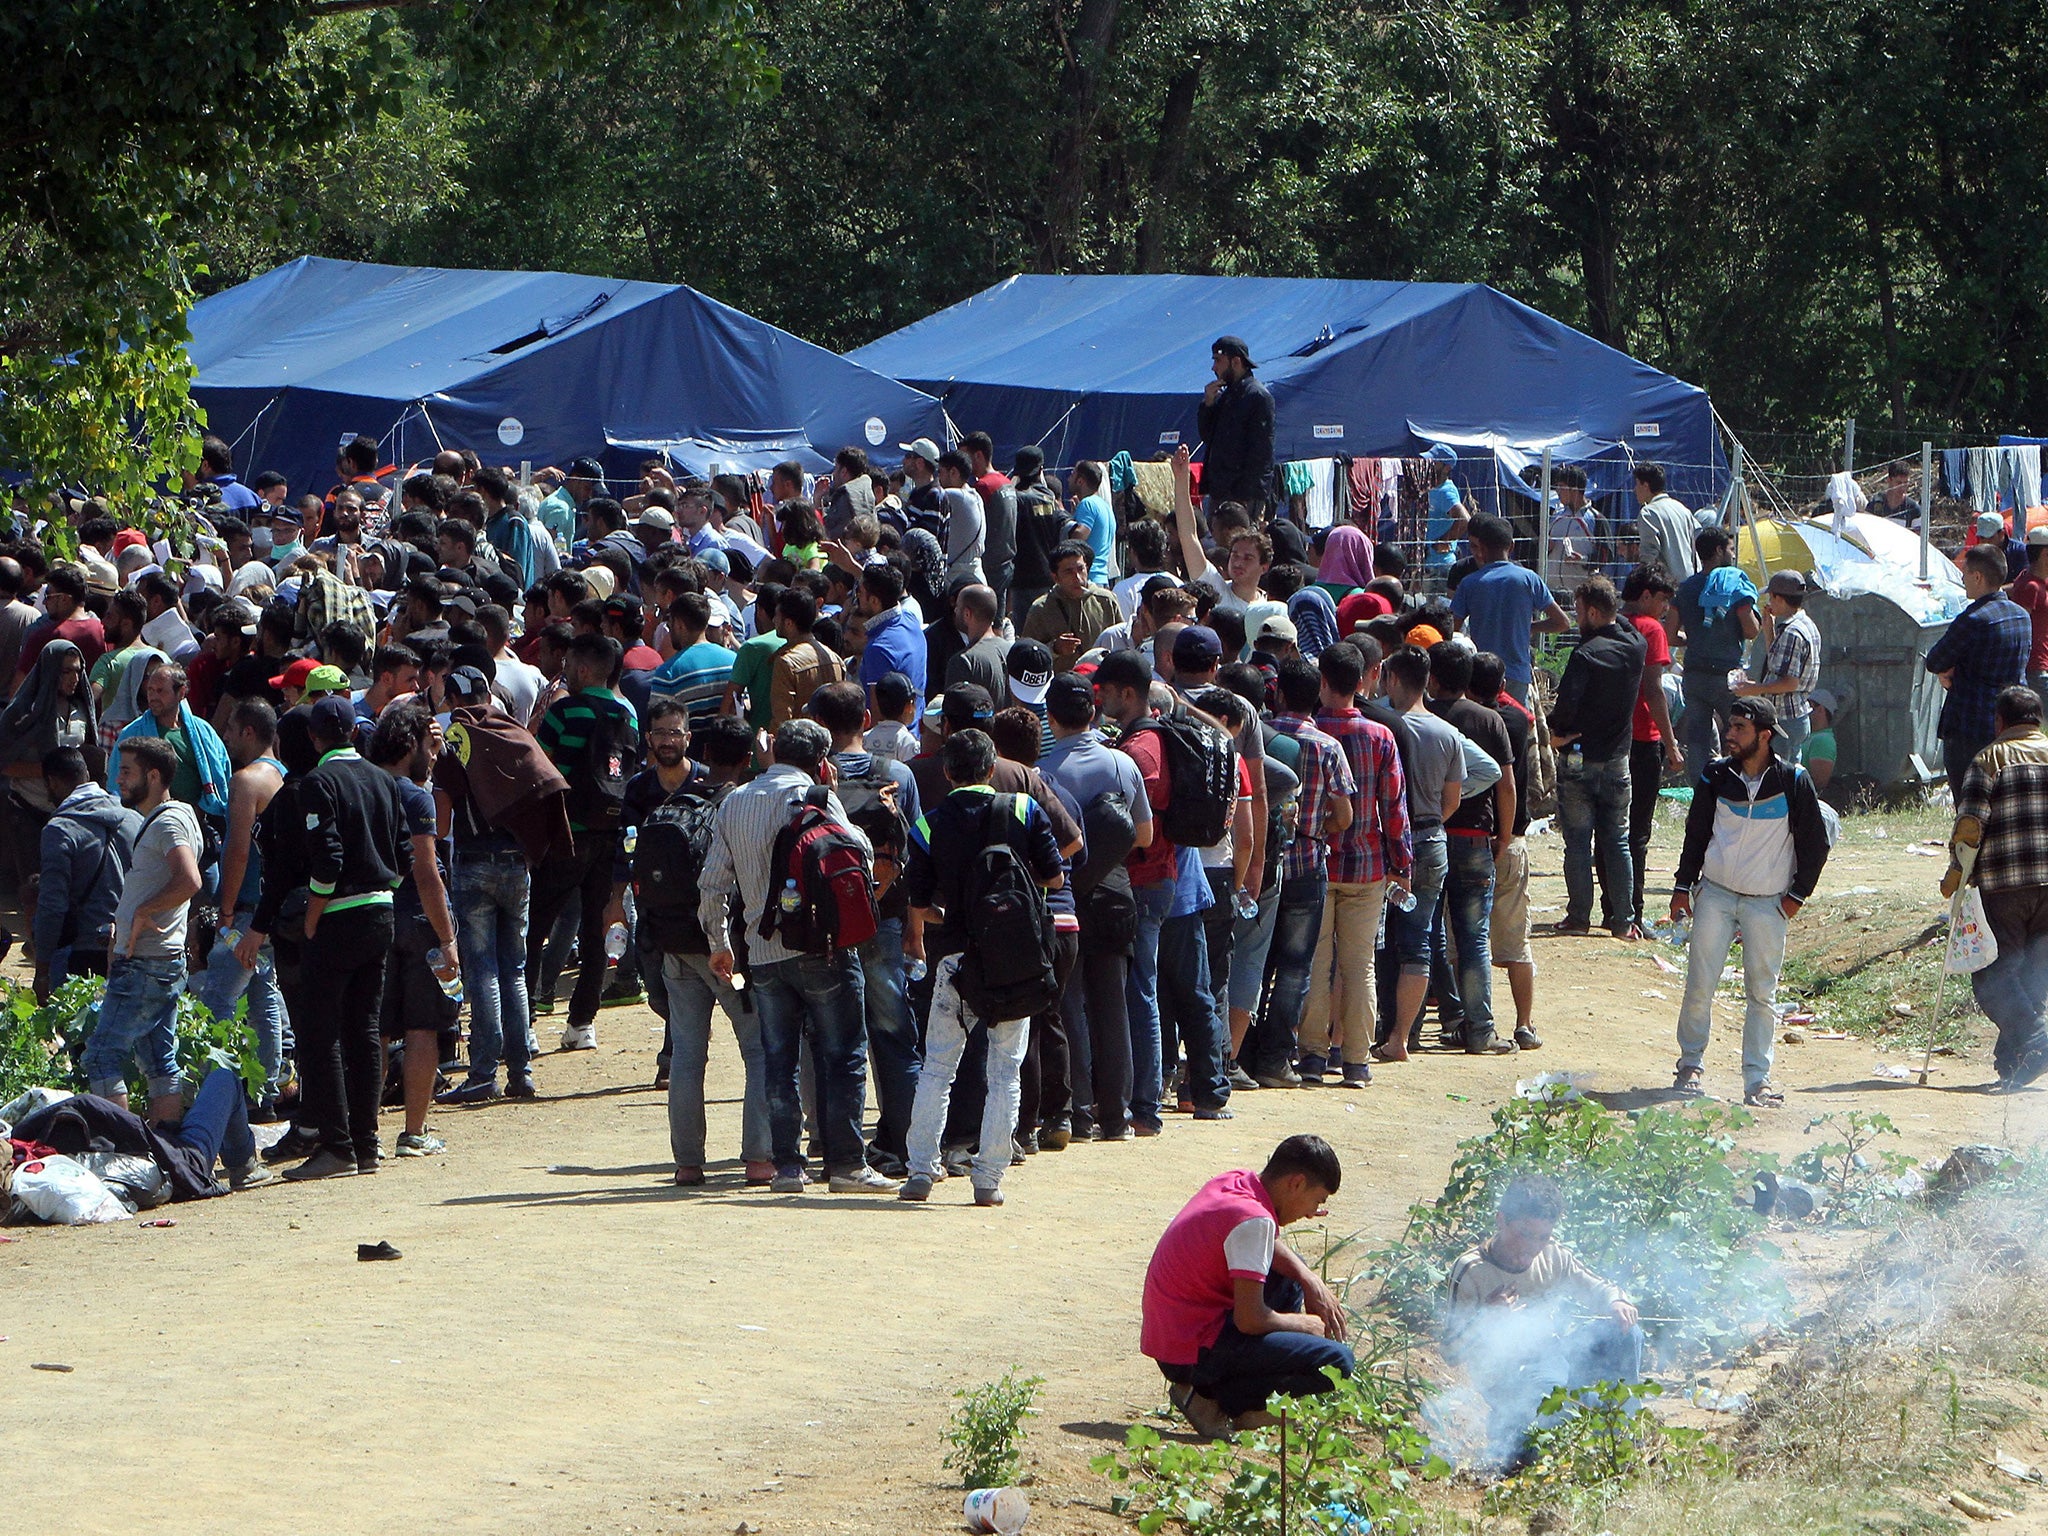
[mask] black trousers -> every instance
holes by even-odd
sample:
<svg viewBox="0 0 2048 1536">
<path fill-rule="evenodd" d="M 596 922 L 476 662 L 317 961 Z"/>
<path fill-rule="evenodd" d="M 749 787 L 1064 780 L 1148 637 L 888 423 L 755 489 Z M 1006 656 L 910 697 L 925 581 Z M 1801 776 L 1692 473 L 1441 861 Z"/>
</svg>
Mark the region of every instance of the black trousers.
<svg viewBox="0 0 2048 1536">
<path fill-rule="evenodd" d="M 1076 964 L 1068 980 L 1063 1001 L 1069 1057 L 1073 1125 L 1077 1132 L 1092 1126 L 1116 1132 L 1127 1127 L 1133 1075 L 1131 1032 L 1128 1020 L 1127 983 L 1130 960 L 1129 945 L 1091 942 L 1084 926 Z"/>
<path fill-rule="evenodd" d="M 582 906 L 578 934 L 578 971 L 567 1019 L 570 1026 L 591 1025 L 599 1010 L 608 965 L 604 944 L 618 834 L 584 831 L 575 833 L 573 853 L 537 868 L 533 873 L 529 911 L 528 997 L 536 1002 L 542 995 L 542 945 L 572 895 L 580 893 Z"/>
<path fill-rule="evenodd" d="M 381 1020 L 387 965 L 394 938 L 393 910 L 388 904 L 327 912 L 303 947 L 299 995 L 291 999 L 302 1082 L 303 1115 L 319 1136 L 322 1148 L 360 1163 L 378 1156 L 377 1126 L 382 1080 Z"/>
<path fill-rule="evenodd" d="M 1054 934 L 1054 964 L 1061 1000 L 1031 1019 L 1027 1050 L 1020 1077 L 1019 1136 L 1047 1125 L 1063 1125 L 1069 1122 L 1072 1092 L 1071 1057 L 1066 1024 L 1061 1005 L 1078 960 L 1079 934 L 1075 931 L 1061 931 Z"/>
<path fill-rule="evenodd" d="M 1631 794 L 1629 813 L 1629 837 L 1634 879 L 1634 910 L 1637 922 L 1648 927 L 1644 899 L 1647 860 L 1663 769 L 1663 744 L 1659 742 L 1632 742 L 1630 758 Z"/>
</svg>

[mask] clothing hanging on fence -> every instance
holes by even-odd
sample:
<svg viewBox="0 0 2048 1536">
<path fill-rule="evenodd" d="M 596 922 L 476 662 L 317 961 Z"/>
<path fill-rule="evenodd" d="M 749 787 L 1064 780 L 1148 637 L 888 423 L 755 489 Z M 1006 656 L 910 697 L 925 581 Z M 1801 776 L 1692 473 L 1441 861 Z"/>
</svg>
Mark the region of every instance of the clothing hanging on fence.
<svg viewBox="0 0 2048 1536">
<path fill-rule="evenodd" d="M 1307 461 L 1309 484 L 1304 493 L 1300 519 L 1303 526 L 1312 530 L 1330 527 L 1336 521 L 1337 489 L 1340 473 L 1338 462 L 1333 457 Z"/>
<path fill-rule="evenodd" d="M 1172 464 L 1162 460 L 1133 463 L 1134 494 L 1146 514 L 1159 521 L 1170 521 L 1173 513 L 1174 497 Z"/>
<path fill-rule="evenodd" d="M 1372 520 L 1377 518 L 1380 493 L 1380 466 L 1382 461 L 1376 458 L 1356 458 L 1349 461 L 1347 471 L 1350 510 L 1354 513 L 1367 513 Z"/>
<path fill-rule="evenodd" d="M 1941 451 L 1942 488 L 1945 495 L 1950 499 L 1960 501 L 1966 499 L 1968 492 L 1967 467 L 1967 449 L 1950 449 Z"/>
<path fill-rule="evenodd" d="M 1832 530 L 1839 538 L 1844 535 L 1847 517 L 1864 510 L 1867 500 L 1852 473 L 1840 472 L 1831 477 L 1827 485 L 1826 498 L 1833 511 Z"/>
<path fill-rule="evenodd" d="M 1966 450 L 1969 505 L 1978 512 L 1998 510 L 1997 480 L 1998 474 L 1997 450 L 1989 448 L 1971 448 Z"/>
<path fill-rule="evenodd" d="M 1310 488 L 1313 474 L 1310 461 L 1297 460 L 1284 462 L 1281 471 L 1283 493 L 1290 498 L 1307 494 Z"/>
<path fill-rule="evenodd" d="M 2000 457 L 1999 490 L 2001 507 L 2027 509 L 2042 505 L 2040 449 L 2038 445 L 2004 447 L 1998 450 Z"/>
<path fill-rule="evenodd" d="M 1134 463 L 1128 451 L 1121 451 L 1108 462 L 1109 488 L 1112 493 L 1131 489 L 1135 484 Z"/>
</svg>

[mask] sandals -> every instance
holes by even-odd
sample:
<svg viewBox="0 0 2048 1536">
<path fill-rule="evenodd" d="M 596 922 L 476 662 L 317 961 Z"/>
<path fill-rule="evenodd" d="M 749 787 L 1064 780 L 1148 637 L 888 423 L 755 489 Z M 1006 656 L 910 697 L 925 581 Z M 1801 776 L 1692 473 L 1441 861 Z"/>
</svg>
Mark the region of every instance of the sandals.
<svg viewBox="0 0 2048 1536">
<path fill-rule="evenodd" d="M 1743 1101 L 1746 1107 L 1769 1109 L 1782 1108 L 1784 1103 L 1783 1093 L 1776 1085 L 1766 1080 L 1748 1088 L 1745 1092 Z"/>
<path fill-rule="evenodd" d="M 1677 1069 L 1672 1086 L 1672 1092 L 1686 1098 L 1699 1098 L 1704 1096 L 1703 1069 L 1697 1066 L 1682 1066 Z"/>
</svg>

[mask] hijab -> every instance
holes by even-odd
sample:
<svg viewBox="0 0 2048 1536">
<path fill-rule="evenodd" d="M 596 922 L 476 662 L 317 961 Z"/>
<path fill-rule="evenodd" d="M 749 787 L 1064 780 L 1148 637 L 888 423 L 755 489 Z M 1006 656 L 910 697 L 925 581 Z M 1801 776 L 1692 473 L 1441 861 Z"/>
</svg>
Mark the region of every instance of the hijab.
<svg viewBox="0 0 2048 1536">
<path fill-rule="evenodd" d="M 903 534 L 900 547 L 912 566 L 910 589 L 924 612 L 929 616 L 944 609 L 943 596 L 945 588 L 946 559 L 936 537 L 924 529 L 913 528 Z"/>
<path fill-rule="evenodd" d="M 1320 586 L 1308 585 L 1298 590 L 1288 599 L 1287 614 L 1297 629 L 1297 647 L 1304 658 L 1313 660 L 1339 639 L 1336 611 L 1329 594 Z"/>
<path fill-rule="evenodd" d="M 1350 524 L 1339 524 L 1329 530 L 1318 572 L 1318 581 L 1327 586 L 1364 587 L 1373 577 L 1373 550 L 1371 541 L 1363 531 Z"/>
<path fill-rule="evenodd" d="M 97 744 L 97 718 L 80 651 L 71 641 L 54 638 L 44 646 L 30 675 L 25 679 L 0 719 L 0 738 L 7 762 L 40 764 L 43 757 L 57 746 L 57 728 L 71 706 L 77 706 L 83 717 L 87 744 Z M 77 659 L 81 663 L 76 693 L 67 697 L 58 693 L 59 674 L 66 659 Z"/>
</svg>

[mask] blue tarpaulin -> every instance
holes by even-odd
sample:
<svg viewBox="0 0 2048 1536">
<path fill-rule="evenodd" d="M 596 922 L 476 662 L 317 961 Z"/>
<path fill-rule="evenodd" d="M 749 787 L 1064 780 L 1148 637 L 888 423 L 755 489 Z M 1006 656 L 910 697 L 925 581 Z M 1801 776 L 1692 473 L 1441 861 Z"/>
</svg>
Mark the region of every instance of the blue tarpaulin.
<svg viewBox="0 0 2048 1536">
<path fill-rule="evenodd" d="M 630 481 L 645 458 L 658 455 L 700 477 L 720 468 L 763 468 L 790 457 L 822 470 L 842 445 L 857 444 L 893 464 L 899 442 L 943 433 L 943 413 L 932 398 L 685 287 L 566 274 L 408 268 L 304 257 L 195 305 L 189 316 L 197 400 L 208 412 L 208 429 L 233 445 L 238 471 L 280 470 L 297 490 L 327 488 L 340 443 L 360 433 L 378 438 L 388 462 L 407 466 L 444 447 L 474 449 L 486 462 L 564 465 L 579 454 L 598 457 L 611 476 Z"/>
<path fill-rule="evenodd" d="M 1244 338 L 1276 403 L 1275 459 L 1416 454 L 1434 440 L 1461 445 L 1461 456 L 1491 456 L 1496 446 L 1537 454 L 1545 444 L 1559 445 L 1558 457 L 1652 460 L 1666 465 L 1675 492 L 1695 502 L 1720 494 L 1727 470 L 1706 393 L 1483 285 L 1238 277 L 1023 275 L 847 354 L 856 362 L 940 397 L 958 429 L 989 431 L 1005 460 L 1021 443 L 1039 443 L 1056 466 L 1127 451 L 1142 460 L 1180 443 L 1197 444 L 1196 405 L 1210 376 L 1210 343 L 1224 333 Z"/>
</svg>

